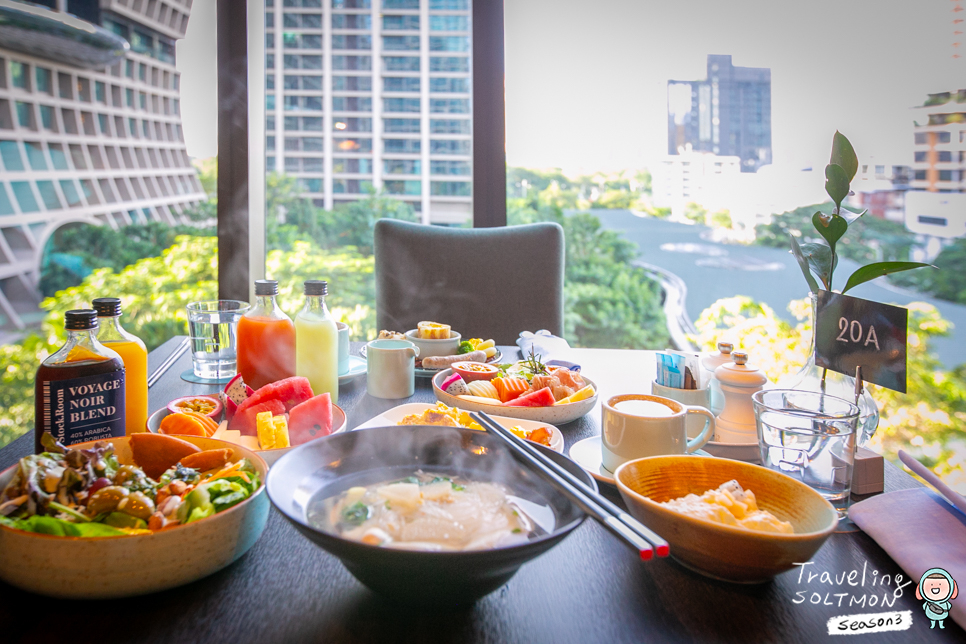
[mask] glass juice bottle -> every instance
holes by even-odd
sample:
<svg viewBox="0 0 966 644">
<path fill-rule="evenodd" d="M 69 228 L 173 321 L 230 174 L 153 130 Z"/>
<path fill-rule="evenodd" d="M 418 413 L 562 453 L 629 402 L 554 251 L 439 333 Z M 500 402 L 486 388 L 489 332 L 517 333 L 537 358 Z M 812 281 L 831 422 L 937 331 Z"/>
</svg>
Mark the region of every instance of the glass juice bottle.
<svg viewBox="0 0 966 644">
<path fill-rule="evenodd" d="M 125 368 L 120 356 L 97 341 L 98 318 L 94 309 L 68 310 L 65 315 L 66 344 L 44 360 L 38 369 L 35 384 L 35 448 L 38 453 L 42 451 L 41 438 L 45 431 L 49 431 L 57 441 L 65 445 L 101 439 L 124 436 L 126 424 L 125 403 Z"/>
<path fill-rule="evenodd" d="M 279 307 L 276 301 L 278 283 L 274 280 L 255 280 L 256 304 L 239 321 L 237 331 L 237 367 L 245 383 L 255 389 L 279 380 L 294 376 L 296 368 L 295 353 L 295 328 L 293 322 Z"/>
<path fill-rule="evenodd" d="M 338 401 L 339 386 L 338 377 L 338 332 L 336 323 L 326 306 L 327 282 L 319 280 L 309 280 L 304 282 L 305 304 L 295 318 L 296 340 L 296 375 L 308 378 L 314 394 L 329 393 L 334 404 Z"/>
<path fill-rule="evenodd" d="M 99 328 L 96 339 L 108 348 L 116 352 L 122 359 L 125 369 L 125 386 L 126 434 L 146 431 L 146 423 L 148 415 L 147 352 L 145 345 L 140 339 L 123 329 L 118 321 L 122 312 L 119 298 L 97 298 L 91 302 L 98 316 Z"/>
</svg>

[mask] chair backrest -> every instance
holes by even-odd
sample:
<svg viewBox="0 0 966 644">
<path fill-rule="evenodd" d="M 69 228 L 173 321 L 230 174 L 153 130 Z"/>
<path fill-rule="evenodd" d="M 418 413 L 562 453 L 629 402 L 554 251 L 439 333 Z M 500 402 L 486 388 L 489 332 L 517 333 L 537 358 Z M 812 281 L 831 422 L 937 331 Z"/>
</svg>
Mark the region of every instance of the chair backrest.
<svg viewBox="0 0 966 644">
<path fill-rule="evenodd" d="M 378 328 L 403 332 L 415 328 L 419 321 L 433 321 L 448 324 L 465 337 L 493 338 L 499 344 L 513 344 L 521 331 L 547 329 L 556 335 L 563 336 L 564 232 L 557 223 L 541 223 L 508 227 L 465 229 L 448 228 L 383 219 L 376 222 L 374 245 Z"/>
</svg>

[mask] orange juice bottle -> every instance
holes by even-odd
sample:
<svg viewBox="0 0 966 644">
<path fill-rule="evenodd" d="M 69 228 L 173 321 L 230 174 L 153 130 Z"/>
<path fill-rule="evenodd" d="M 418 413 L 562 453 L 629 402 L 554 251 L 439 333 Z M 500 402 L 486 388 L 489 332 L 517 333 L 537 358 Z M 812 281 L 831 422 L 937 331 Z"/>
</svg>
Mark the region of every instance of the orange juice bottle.
<svg viewBox="0 0 966 644">
<path fill-rule="evenodd" d="M 255 389 L 282 379 L 295 376 L 296 369 L 295 348 L 295 328 L 293 322 L 279 307 L 276 301 L 278 282 L 274 280 L 255 280 L 256 304 L 239 321 L 237 331 L 237 368 L 245 383 Z"/>
<path fill-rule="evenodd" d="M 126 422 L 126 434 L 145 432 L 148 413 L 147 364 L 147 351 L 143 341 L 123 329 L 118 322 L 122 312 L 119 298 L 98 298 L 91 301 L 98 316 L 99 324 L 98 341 L 118 354 L 124 363 L 126 373 L 125 392 Z"/>
</svg>

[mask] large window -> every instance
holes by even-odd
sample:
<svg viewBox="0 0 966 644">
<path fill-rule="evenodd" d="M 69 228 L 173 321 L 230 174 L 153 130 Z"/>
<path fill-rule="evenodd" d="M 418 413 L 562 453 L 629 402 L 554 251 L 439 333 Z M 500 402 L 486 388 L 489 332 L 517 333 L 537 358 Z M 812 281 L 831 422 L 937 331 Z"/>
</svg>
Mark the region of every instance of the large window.
<svg viewBox="0 0 966 644">
<path fill-rule="evenodd" d="M 215 207 L 213 196 L 217 149 L 215 19 L 215 3 L 166 3 L 162 10 L 163 30 L 155 20 L 138 17 L 140 8 L 123 15 L 102 10 L 99 26 L 129 41 L 130 51 L 113 51 L 114 58 L 92 67 L 67 56 L 71 48 L 43 47 L 43 52 L 0 47 L 0 261 L 7 267 L 6 279 L 0 281 L 3 373 L 17 375 L 0 383 L 0 446 L 34 426 L 33 380 L 39 360 L 56 350 L 63 339 L 63 311 L 90 307 L 93 297 L 120 296 L 125 308 L 124 325 L 153 349 L 170 338 L 186 332 L 184 307 L 188 300 L 217 298 Z M 9 34 L 29 44 L 34 36 L 19 34 L 17 25 L 6 25 Z M 188 32 L 176 47 L 173 37 L 184 24 Z M 81 17 L 72 17 L 79 29 L 94 31 Z"/>
</svg>

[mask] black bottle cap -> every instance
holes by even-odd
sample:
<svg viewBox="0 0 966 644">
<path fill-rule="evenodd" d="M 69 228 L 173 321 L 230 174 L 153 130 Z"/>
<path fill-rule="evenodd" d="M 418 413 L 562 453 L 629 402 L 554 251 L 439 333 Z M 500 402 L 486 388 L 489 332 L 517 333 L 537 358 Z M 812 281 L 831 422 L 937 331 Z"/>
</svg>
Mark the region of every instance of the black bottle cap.
<svg viewBox="0 0 966 644">
<path fill-rule="evenodd" d="M 309 296 L 327 296 L 327 281 L 323 280 L 307 280 L 303 282 L 304 291 L 304 295 Z"/>
<path fill-rule="evenodd" d="M 92 309 L 81 309 L 77 310 L 70 310 L 65 313 L 65 330 L 90 330 L 98 328 L 98 323 L 97 312 Z"/>
<path fill-rule="evenodd" d="M 274 296 L 278 294 L 278 282 L 275 280 L 255 280 L 255 296 Z"/>
<path fill-rule="evenodd" d="M 122 312 L 121 301 L 119 298 L 95 298 L 92 302 L 93 307 L 99 317 L 111 317 L 120 316 Z"/>
</svg>

